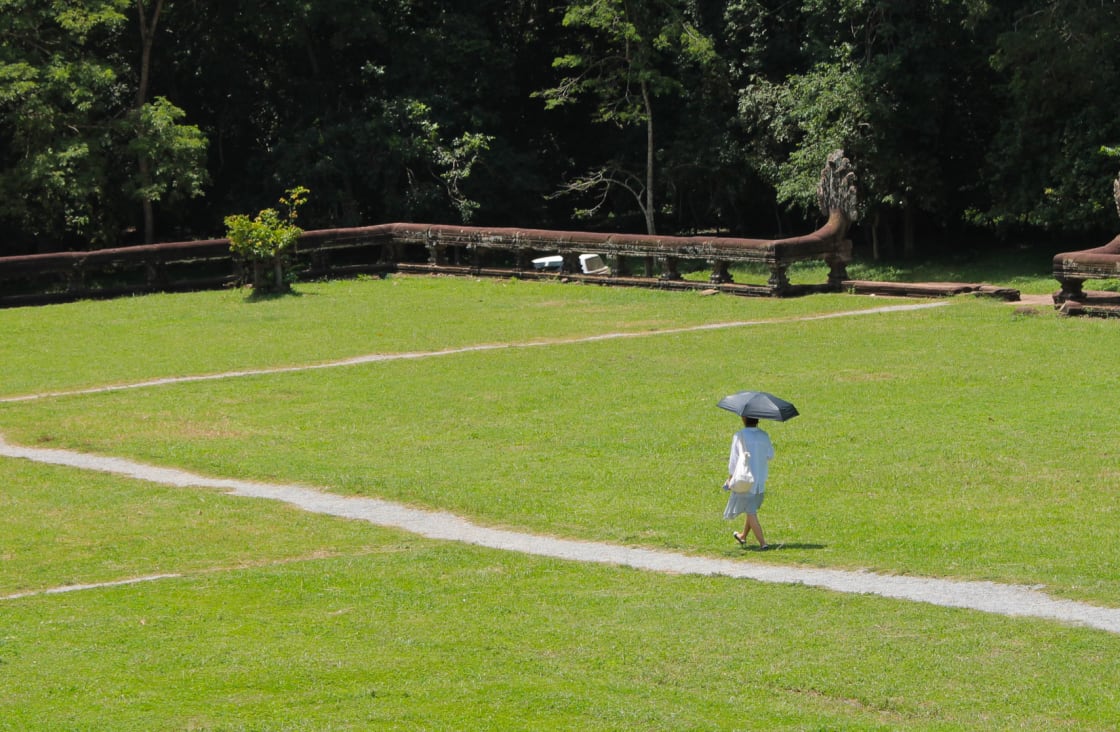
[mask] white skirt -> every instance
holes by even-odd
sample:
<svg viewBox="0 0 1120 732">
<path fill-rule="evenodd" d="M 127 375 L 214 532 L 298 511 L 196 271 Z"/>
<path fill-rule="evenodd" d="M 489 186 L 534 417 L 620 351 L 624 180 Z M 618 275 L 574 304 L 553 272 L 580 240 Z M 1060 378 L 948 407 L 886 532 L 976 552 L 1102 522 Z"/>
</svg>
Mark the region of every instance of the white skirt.
<svg viewBox="0 0 1120 732">
<path fill-rule="evenodd" d="M 749 493 L 739 493 L 731 492 L 723 515 L 724 519 L 730 519 L 742 514 L 755 515 L 762 504 L 765 496 L 765 492 Z"/>
</svg>

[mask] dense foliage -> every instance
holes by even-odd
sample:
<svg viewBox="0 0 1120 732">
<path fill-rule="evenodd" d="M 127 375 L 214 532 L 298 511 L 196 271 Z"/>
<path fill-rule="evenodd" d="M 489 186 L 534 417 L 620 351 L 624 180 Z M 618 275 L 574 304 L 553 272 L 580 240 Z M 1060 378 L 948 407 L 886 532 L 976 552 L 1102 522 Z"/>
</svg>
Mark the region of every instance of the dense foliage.
<svg viewBox="0 0 1120 732">
<path fill-rule="evenodd" d="M 294 185 L 314 192 L 303 219 L 308 228 L 370 224 L 397 220 L 684 232 L 714 230 L 760 235 L 787 233 L 812 222 L 816 177 L 829 150 L 843 146 L 859 170 L 866 210 L 856 236 L 878 256 L 943 247 L 970 231 L 993 237 L 1026 230 L 1092 237 L 1114 229 L 1111 183 L 1120 136 L 1120 68 L 1116 62 L 1120 15 L 1113 0 L 568 0 L 558 4 L 531 0 L 267 0 L 0 0 L 0 254 L 220 235 L 225 215 L 260 208 Z"/>
</svg>

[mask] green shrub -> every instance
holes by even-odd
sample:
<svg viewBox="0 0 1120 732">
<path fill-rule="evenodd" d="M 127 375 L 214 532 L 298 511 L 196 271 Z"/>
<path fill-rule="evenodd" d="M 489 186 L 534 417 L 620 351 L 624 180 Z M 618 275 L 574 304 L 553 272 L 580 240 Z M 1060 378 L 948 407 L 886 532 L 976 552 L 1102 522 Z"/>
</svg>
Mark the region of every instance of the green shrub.
<svg viewBox="0 0 1120 732">
<path fill-rule="evenodd" d="M 252 219 L 243 214 L 227 216 L 225 222 L 231 249 L 234 255 L 250 263 L 252 267 L 252 285 L 256 292 L 283 291 L 288 288 L 286 274 L 290 253 L 302 233 L 302 229 L 295 225 L 299 207 L 305 204 L 309 190 L 301 185 L 288 190 L 280 202 L 287 210 L 284 216 L 272 208 L 263 209 Z M 271 282 L 265 275 L 271 270 L 272 275 Z"/>
</svg>

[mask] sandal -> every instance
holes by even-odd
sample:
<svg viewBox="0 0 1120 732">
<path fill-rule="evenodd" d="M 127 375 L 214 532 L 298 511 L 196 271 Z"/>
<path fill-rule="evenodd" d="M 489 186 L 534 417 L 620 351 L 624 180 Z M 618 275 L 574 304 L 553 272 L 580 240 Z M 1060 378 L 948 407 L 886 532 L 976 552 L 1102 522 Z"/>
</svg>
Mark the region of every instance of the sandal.
<svg viewBox="0 0 1120 732">
<path fill-rule="evenodd" d="M 740 544 L 738 545 L 745 547 L 746 545 L 746 539 L 738 532 L 733 532 L 733 536 L 735 540 Z"/>
</svg>

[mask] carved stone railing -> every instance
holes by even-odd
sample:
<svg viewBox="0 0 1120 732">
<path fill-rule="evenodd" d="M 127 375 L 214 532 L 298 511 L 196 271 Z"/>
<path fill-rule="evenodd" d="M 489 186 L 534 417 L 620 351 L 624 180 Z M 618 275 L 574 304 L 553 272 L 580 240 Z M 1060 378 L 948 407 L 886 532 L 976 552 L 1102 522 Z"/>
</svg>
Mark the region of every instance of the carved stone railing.
<svg viewBox="0 0 1120 732">
<path fill-rule="evenodd" d="M 1055 303 L 1061 304 L 1073 301 L 1083 301 L 1087 297 L 1082 285 L 1086 280 L 1097 279 L 1120 279 L 1120 236 L 1099 247 L 1076 251 L 1060 253 L 1053 257 L 1053 275 L 1062 288 L 1054 296 Z M 1120 176 L 1113 183 L 1114 198 L 1118 214 L 1120 214 Z M 1109 294 L 1097 299 L 1117 300 L 1116 294 Z"/>
<path fill-rule="evenodd" d="M 146 292 L 194 290 L 222 287 L 238 279 L 240 271 L 232 257 L 227 239 L 204 240 L 76 252 L 61 252 L 0 258 L 0 306 L 54 302 L 94 297 L 110 297 Z"/>
<path fill-rule="evenodd" d="M 755 239 L 713 236 L 665 236 L 397 223 L 365 227 L 308 231 L 302 235 L 293 254 L 297 271 L 309 278 L 392 271 L 441 271 L 486 275 L 536 277 L 547 276 L 533 269 L 531 258 L 545 253 L 563 256 L 562 276 L 613 284 L 660 286 L 685 285 L 678 268 L 681 260 L 703 260 L 713 268 L 705 286 L 748 294 L 784 296 L 810 291 L 840 291 L 853 250 L 846 232 L 856 216 L 854 174 L 840 151 L 831 155 L 822 175 L 818 196 L 826 224 L 808 235 L 779 239 Z M 242 265 L 232 257 L 226 238 L 82 252 L 69 252 L 0 258 L 0 306 L 146 292 L 224 287 L 243 279 Z M 821 260 L 830 266 L 826 283 L 792 286 L 786 272 L 791 263 Z M 728 270 L 735 263 L 757 263 L 769 268 L 769 279 L 764 286 L 737 285 Z M 602 254 L 612 265 L 610 275 L 583 275 L 579 269 L 579 254 Z M 632 263 L 640 262 L 642 274 L 630 274 Z"/>
<path fill-rule="evenodd" d="M 1078 301 L 1087 297 L 1082 285 L 1086 280 L 1099 279 L 1120 279 L 1120 235 L 1103 246 L 1079 251 L 1060 253 L 1053 258 L 1053 275 L 1062 288 L 1054 296 L 1055 302 L 1060 304 L 1071 300 Z"/>
</svg>

